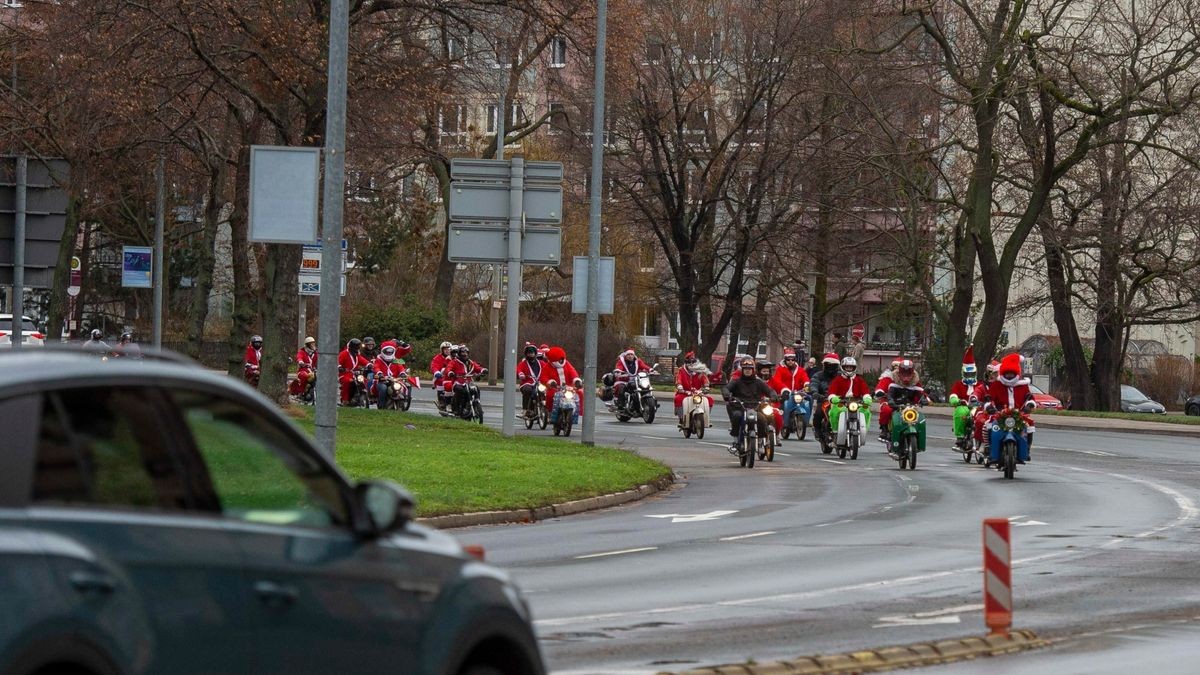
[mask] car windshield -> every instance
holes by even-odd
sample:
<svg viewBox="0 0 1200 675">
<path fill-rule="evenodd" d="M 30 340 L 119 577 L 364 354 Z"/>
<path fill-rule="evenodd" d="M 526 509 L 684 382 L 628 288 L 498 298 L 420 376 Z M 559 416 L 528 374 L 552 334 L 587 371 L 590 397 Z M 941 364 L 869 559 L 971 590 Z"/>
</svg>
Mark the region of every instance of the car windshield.
<svg viewBox="0 0 1200 675">
<path fill-rule="evenodd" d="M 1149 397 L 1134 387 L 1129 385 L 1121 385 L 1121 398 L 1124 400 L 1136 403 L 1144 402 L 1149 400 Z"/>
<path fill-rule="evenodd" d="M 1029 388 L 1032 394 L 1045 394 L 1045 392 L 1035 385 L 1030 384 Z"/>
<path fill-rule="evenodd" d="M 12 318 L 0 318 L 0 331 L 8 332 L 12 331 Z M 27 319 L 22 321 L 22 331 L 26 333 L 36 332 L 37 329 L 31 320 Z"/>
</svg>

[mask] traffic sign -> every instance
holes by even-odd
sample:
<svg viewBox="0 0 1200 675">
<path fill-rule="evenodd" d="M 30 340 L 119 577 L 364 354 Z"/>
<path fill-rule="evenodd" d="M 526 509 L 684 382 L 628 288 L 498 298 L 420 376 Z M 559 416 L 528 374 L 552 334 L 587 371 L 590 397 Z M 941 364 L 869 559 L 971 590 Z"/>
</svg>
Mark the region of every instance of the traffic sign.
<svg viewBox="0 0 1200 675">
<path fill-rule="evenodd" d="M 506 261 L 508 256 L 508 230 L 503 226 L 482 224 L 453 224 L 448 239 L 448 260 L 457 263 L 501 263 Z M 560 265 L 561 229 L 556 227 L 530 227 L 525 228 L 521 249 L 523 264 L 531 265 L 556 266 Z"/>
<path fill-rule="evenodd" d="M 509 216 L 510 187 L 506 184 L 456 182 L 451 184 L 451 195 L 449 217 L 452 221 L 483 221 L 506 222 Z M 562 186 L 552 186 L 526 185 L 523 190 L 524 217 L 527 222 L 550 225 L 556 225 L 562 222 Z"/>
<path fill-rule="evenodd" d="M 863 339 L 865 335 L 865 327 L 863 323 L 859 323 L 854 325 L 851 332 L 853 337 L 859 340 Z"/>
<path fill-rule="evenodd" d="M 302 274 L 298 276 L 299 295 L 304 296 L 317 296 L 321 295 L 321 274 Z M 346 296 L 346 274 L 340 275 L 340 296 Z"/>
<path fill-rule="evenodd" d="M 456 181 L 479 181 L 509 183 L 511 175 L 509 160 L 453 158 L 451 162 L 451 180 Z M 533 183 L 561 183 L 564 174 L 562 162 L 530 161 L 524 163 L 524 180 Z"/>
</svg>

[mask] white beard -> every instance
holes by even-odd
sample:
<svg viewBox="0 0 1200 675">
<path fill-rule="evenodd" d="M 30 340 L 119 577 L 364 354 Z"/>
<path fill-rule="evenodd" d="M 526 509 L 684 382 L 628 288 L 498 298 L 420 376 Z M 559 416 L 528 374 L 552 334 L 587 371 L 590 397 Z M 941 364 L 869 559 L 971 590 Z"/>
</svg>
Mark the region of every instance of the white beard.
<svg viewBox="0 0 1200 675">
<path fill-rule="evenodd" d="M 1000 376 L 997 378 L 1000 383 L 1008 387 L 1012 387 L 1026 385 L 1030 384 L 1030 380 L 1027 378 L 1023 378 L 1019 375 L 1015 378 L 1007 378 Z"/>
</svg>

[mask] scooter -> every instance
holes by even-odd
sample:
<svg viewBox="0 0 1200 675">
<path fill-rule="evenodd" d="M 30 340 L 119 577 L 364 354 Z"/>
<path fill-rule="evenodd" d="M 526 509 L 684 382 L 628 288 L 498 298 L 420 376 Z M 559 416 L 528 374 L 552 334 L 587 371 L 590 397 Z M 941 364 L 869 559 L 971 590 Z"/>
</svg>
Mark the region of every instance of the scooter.
<svg viewBox="0 0 1200 675">
<path fill-rule="evenodd" d="M 836 446 L 839 458 L 844 459 L 848 457 L 852 460 L 858 459 L 858 452 L 862 444 L 863 433 L 867 426 L 866 414 L 872 401 L 870 395 L 863 396 L 861 400 L 855 397 L 849 397 L 843 400 L 835 395 L 830 397 L 831 404 L 840 407 L 836 440 Z"/>
<path fill-rule="evenodd" d="M 694 436 L 698 439 L 703 439 L 706 427 L 711 426 L 711 406 L 707 395 L 707 390 L 694 390 L 686 393 L 683 400 L 682 409 L 682 420 L 680 428 L 686 439 Z"/>
<path fill-rule="evenodd" d="M 578 394 L 576 388 L 572 386 L 564 386 L 556 391 L 553 402 L 553 411 L 549 417 L 553 426 L 554 435 L 570 436 L 573 425 L 577 423 L 579 415 L 578 408 Z M 552 380 L 551 385 L 555 385 Z"/>
<path fill-rule="evenodd" d="M 909 403 L 898 404 L 898 410 L 893 416 L 891 422 L 891 444 L 889 450 L 889 455 L 898 461 L 900 470 L 915 470 L 917 463 L 917 454 L 925 450 L 926 442 L 926 420 L 924 415 L 915 404 Z"/>
<path fill-rule="evenodd" d="M 383 404 L 382 409 L 406 411 L 411 407 L 412 397 L 412 388 L 419 387 L 419 379 L 408 376 L 407 372 L 402 372 L 395 377 L 388 375 L 376 375 L 376 387 L 384 387 L 386 393 Z"/>
<path fill-rule="evenodd" d="M 1029 442 L 1027 434 L 1031 433 L 1020 411 L 1016 409 L 1003 409 L 989 426 L 990 448 L 990 462 L 998 465 L 1006 479 L 1013 479 L 1016 471 L 1016 465 L 1029 460 Z"/>
<path fill-rule="evenodd" d="M 371 371 L 370 365 L 366 367 L 355 369 L 351 380 L 349 402 L 349 407 L 371 408 L 371 396 L 367 385 L 368 375 Z"/>
<path fill-rule="evenodd" d="M 790 435 L 795 435 L 797 440 L 805 440 L 809 426 L 812 424 L 813 399 L 810 388 L 806 385 L 803 391 L 795 392 L 784 390 L 783 395 L 790 398 L 790 410 L 784 424 L 782 435 L 783 439 L 788 439 Z"/>
<path fill-rule="evenodd" d="M 487 374 L 486 368 L 481 371 L 469 373 L 465 375 L 457 376 L 453 373 L 448 376 L 455 380 L 455 395 L 451 398 L 450 411 L 440 411 L 443 416 L 454 417 L 483 424 L 483 411 L 480 399 L 480 390 L 474 381 L 476 377 L 482 377 Z M 465 394 L 465 400 L 460 402 L 458 394 L 459 390 Z"/>
<path fill-rule="evenodd" d="M 980 450 L 981 443 L 976 442 L 974 431 L 975 423 L 975 416 L 981 407 L 977 398 L 973 395 L 965 402 L 952 394 L 949 399 L 949 403 L 954 407 L 954 419 L 955 449 L 961 453 L 964 461 L 969 464 L 974 461 L 980 464 L 984 463 L 984 455 Z"/>
<path fill-rule="evenodd" d="M 547 388 L 546 384 L 538 382 L 534 387 L 533 392 L 530 398 L 530 407 L 525 409 L 522 418 L 527 429 L 532 429 L 535 423 L 540 425 L 540 429 L 545 430 L 549 423 L 549 414 L 546 402 L 546 396 Z"/>
</svg>

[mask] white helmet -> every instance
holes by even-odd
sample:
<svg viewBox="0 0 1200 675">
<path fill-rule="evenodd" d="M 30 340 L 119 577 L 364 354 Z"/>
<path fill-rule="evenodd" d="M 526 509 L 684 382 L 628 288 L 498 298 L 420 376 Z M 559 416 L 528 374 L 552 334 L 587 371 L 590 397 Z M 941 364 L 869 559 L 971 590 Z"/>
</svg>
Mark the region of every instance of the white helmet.
<svg viewBox="0 0 1200 675">
<path fill-rule="evenodd" d="M 857 361 L 852 357 L 847 356 L 841 360 L 841 367 L 844 372 L 849 373 L 854 373 L 857 368 Z"/>
</svg>

